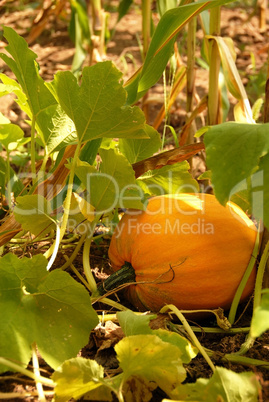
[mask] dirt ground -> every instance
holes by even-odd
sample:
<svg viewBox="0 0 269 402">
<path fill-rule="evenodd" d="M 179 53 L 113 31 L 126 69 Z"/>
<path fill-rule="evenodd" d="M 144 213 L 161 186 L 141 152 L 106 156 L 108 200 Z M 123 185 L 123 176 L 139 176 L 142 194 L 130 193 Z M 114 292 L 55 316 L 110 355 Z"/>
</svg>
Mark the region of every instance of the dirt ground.
<svg viewBox="0 0 269 402">
<path fill-rule="evenodd" d="M 259 21 L 256 15 L 250 16 L 251 10 L 235 8 L 223 8 L 221 21 L 222 27 L 222 35 L 232 38 L 235 44 L 237 55 L 237 66 L 247 90 L 252 105 L 263 93 L 267 66 L 269 25 L 262 33 L 259 29 Z M 40 73 L 44 80 L 51 81 L 56 71 L 70 70 L 75 50 L 67 30 L 69 14 L 68 7 L 61 17 L 49 19 L 48 23 L 38 38 L 31 44 L 31 48 L 38 56 L 38 62 L 40 66 Z M 125 79 L 131 76 L 141 64 L 141 57 L 137 34 L 141 39 L 141 16 L 138 5 L 133 7 L 127 15 L 123 18 L 117 26 L 116 32 L 107 45 L 106 59 L 113 60 L 116 65 L 123 73 Z M 236 352 L 244 341 L 244 334 L 231 335 L 227 334 L 200 334 L 199 338 L 203 345 L 215 351 L 217 355 L 212 359 L 217 363 L 238 372 L 253 370 L 263 386 L 259 401 L 269 401 L 269 371 L 260 367 L 249 367 L 227 363 L 219 360 L 223 354 Z M 117 372 L 118 366 L 113 349 L 113 342 L 120 338 L 115 324 L 111 324 L 113 328 L 107 328 L 93 333 L 88 344 L 81 352 L 82 356 L 94 358 L 105 367 L 106 373 L 112 374 Z M 0 1 L 0 26 L 5 25 L 13 28 L 21 35 L 27 39 L 38 10 L 31 7 L 34 3 L 19 1 Z M 0 375 L 0 392 L 17 392 L 34 389 L 34 385 L 31 381 L 11 373 L 9 377 Z M 0 111 L 14 123 L 20 124 L 27 134 L 28 126 L 22 121 L 25 117 L 19 109 L 11 94 L 0 99 Z M 104 269 L 109 269 L 109 264 L 107 256 L 108 239 L 105 239 L 101 245 L 92 247 L 92 265 L 97 273 Z M 188 376 L 186 381 L 195 382 L 197 378 L 210 376 L 211 372 L 203 358 L 199 356 L 193 360 L 187 369 Z M 257 340 L 253 348 L 248 352 L 247 356 L 269 362 L 269 334 L 267 333 Z M 171 112 L 170 122 L 177 132 L 183 124 L 186 116 L 185 107 L 185 94 L 183 93 L 178 99 Z M 154 119 L 163 99 L 163 84 L 161 79 L 151 91 L 150 96 L 154 97 L 154 102 L 150 104 L 150 123 Z M 208 72 L 197 63 L 196 68 L 196 85 L 197 94 L 200 98 L 207 93 L 208 85 Z M 237 325 L 242 326 L 248 326 L 251 309 L 251 304 Z M 2 60 L 0 60 L 0 71 L 12 77 L 12 74 Z M 109 347 L 99 348 L 110 335 L 114 340 Z M 3 52 L 6 44 L 0 30 L 0 52 Z M 182 50 L 186 49 L 184 31 L 180 35 Z M 113 27 L 116 19 L 116 13 L 111 11 L 110 24 Z M 164 396 L 157 392 L 154 396 L 153 401 L 161 400 Z M 116 5 L 117 1 L 106 2 L 110 4 L 110 11 Z M 200 29 L 197 34 L 198 46 L 202 34 Z M 44 364 L 42 368 L 49 373 L 50 369 Z M 201 57 L 197 49 L 197 58 Z M 183 54 L 183 63 L 187 57 Z M 80 262 L 80 256 L 77 262 L 78 267 Z M 232 118 L 232 112 L 228 115 Z"/>
</svg>

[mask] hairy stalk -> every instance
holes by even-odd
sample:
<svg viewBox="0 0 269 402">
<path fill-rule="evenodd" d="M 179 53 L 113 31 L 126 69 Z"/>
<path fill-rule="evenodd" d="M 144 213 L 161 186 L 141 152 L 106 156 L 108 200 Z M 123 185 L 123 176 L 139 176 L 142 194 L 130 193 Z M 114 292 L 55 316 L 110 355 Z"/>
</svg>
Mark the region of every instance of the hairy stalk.
<svg viewBox="0 0 269 402">
<path fill-rule="evenodd" d="M 160 313 L 163 313 L 169 310 L 171 310 L 179 319 L 182 323 L 184 328 L 189 336 L 194 345 L 198 348 L 199 351 L 205 359 L 208 364 L 214 373 L 215 371 L 215 367 L 212 361 L 203 347 L 197 338 L 187 321 L 182 313 L 173 305 L 168 305 L 163 307 L 160 311 Z"/>
<path fill-rule="evenodd" d="M 250 276 L 252 271 L 254 268 L 257 258 L 259 250 L 260 242 L 260 235 L 258 231 L 257 234 L 256 239 L 252 255 L 247 268 L 234 296 L 232 304 L 229 313 L 228 319 L 231 325 L 233 325 L 235 320 L 236 315 L 238 306 L 244 289 Z"/>
<path fill-rule="evenodd" d="M 39 363 L 37 353 L 37 348 L 35 342 L 32 346 L 32 359 L 34 374 L 38 377 L 40 377 Z M 38 400 L 41 402 L 46 402 L 46 397 L 45 397 L 42 383 L 38 381 L 36 381 L 36 387 L 38 394 Z"/>
<path fill-rule="evenodd" d="M 31 371 L 20 366 L 20 365 L 13 362 L 3 357 L 0 357 L 0 364 L 1 364 L 8 367 L 13 370 L 22 374 L 32 379 L 36 382 L 39 382 L 43 384 L 44 385 L 51 387 L 55 387 L 55 383 L 50 379 L 36 374 L 31 372 Z"/>
</svg>

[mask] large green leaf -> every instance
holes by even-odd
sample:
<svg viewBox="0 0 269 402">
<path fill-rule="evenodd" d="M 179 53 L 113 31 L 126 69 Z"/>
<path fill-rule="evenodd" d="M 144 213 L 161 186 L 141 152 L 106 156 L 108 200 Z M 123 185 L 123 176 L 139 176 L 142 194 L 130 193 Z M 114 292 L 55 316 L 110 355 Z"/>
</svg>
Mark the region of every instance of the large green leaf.
<svg viewBox="0 0 269 402">
<path fill-rule="evenodd" d="M 119 140 L 119 148 L 122 154 L 125 155 L 129 162 L 132 164 L 147 158 L 153 155 L 153 153 L 157 152 L 161 146 L 161 141 L 159 133 L 156 130 L 149 126 L 147 126 L 146 131 L 149 136 L 149 139 L 133 139 L 125 138 Z"/>
<path fill-rule="evenodd" d="M 239 374 L 221 367 L 216 367 L 216 370 L 210 379 L 198 379 L 196 383 L 192 384 L 181 385 L 174 390 L 170 395 L 172 399 L 188 401 L 211 402 L 221 401 L 230 402 L 257 402 L 259 393 L 260 386 L 256 375 L 252 372 L 247 372 Z"/>
<path fill-rule="evenodd" d="M 77 135 L 73 121 L 71 120 L 61 108 L 62 107 L 58 106 L 52 119 L 52 124 L 53 126 L 49 135 L 46 142 L 46 146 L 45 146 L 47 154 L 49 154 L 53 152 L 58 151 L 62 148 L 70 144 L 77 142 Z"/>
<path fill-rule="evenodd" d="M 145 193 L 152 195 L 183 193 L 189 192 L 194 193 L 198 191 L 198 184 L 196 180 L 194 180 L 189 172 L 189 165 L 187 161 L 186 161 L 172 165 L 166 166 L 159 169 L 151 170 L 147 172 L 142 176 L 137 179 L 137 181 Z"/>
<path fill-rule="evenodd" d="M 59 270 L 55 270 L 50 273 L 46 272 L 47 260 L 41 255 L 37 255 L 30 259 L 25 257 L 19 259 L 14 255 L 10 253 L 0 259 L 0 300 L 1 320 L 0 343 L 0 355 L 18 361 L 24 366 L 28 364 L 31 353 L 31 345 L 36 342 L 40 353 L 50 366 L 55 369 L 67 359 L 74 357 L 88 341 L 90 331 L 98 324 L 98 317 L 91 305 L 91 299 L 85 288 L 77 282 L 66 272 Z M 7 367 L 1 367 L 1 371 L 6 371 Z"/>
<path fill-rule="evenodd" d="M 234 1 L 232 0 L 212 0 L 210 1 L 200 1 L 168 10 L 162 17 L 158 25 L 157 26 L 150 44 L 143 66 L 127 83 L 125 87 L 128 93 L 127 104 L 133 104 L 147 92 L 160 78 L 164 70 L 173 51 L 173 48 L 176 37 L 179 32 L 189 21 L 192 18 L 204 10 Z"/>
<path fill-rule="evenodd" d="M 268 186 L 269 170 L 269 161 L 268 157 L 269 147 L 269 141 L 268 132 L 269 124 L 253 124 L 231 123 L 225 123 L 210 127 L 205 136 L 204 140 L 206 148 L 207 164 L 212 172 L 212 182 L 215 194 L 221 204 L 224 204 L 230 199 L 232 195 L 241 191 L 246 190 L 250 195 L 250 200 L 252 212 L 256 218 L 260 218 L 264 220 L 265 225 L 269 227 L 269 190 Z"/>
<path fill-rule="evenodd" d="M 267 289 L 267 293 L 266 293 L 262 296 L 261 303 L 254 311 L 251 323 L 250 334 L 251 336 L 255 338 L 261 335 L 266 331 L 269 329 L 269 289 Z"/>
<path fill-rule="evenodd" d="M 113 149 L 100 149 L 99 151 L 102 161 L 99 171 L 96 170 L 91 166 L 85 162 L 78 165 L 75 170 L 76 174 L 84 185 L 89 193 L 89 198 L 87 201 L 100 213 L 106 213 L 112 211 L 115 207 L 126 208 L 144 209 L 144 204 L 140 201 L 143 197 L 143 192 L 136 183 L 135 179 L 135 175 L 132 167 L 124 156 L 120 154 Z"/>
<path fill-rule="evenodd" d="M 81 86 L 78 85 L 77 80 L 71 72 L 58 72 L 55 76 L 53 82 L 47 85 L 58 100 L 63 109 L 66 113 L 73 121 L 75 125 L 79 139 L 83 142 L 98 138 L 106 137 L 113 138 L 148 138 L 145 128 L 145 118 L 143 112 L 137 107 L 124 106 L 126 101 L 126 91 L 124 90 L 120 81 L 122 75 L 110 61 L 106 61 L 83 69 Z"/>
<path fill-rule="evenodd" d="M 9 43 L 5 50 L 13 57 L 9 57 L 7 54 L 1 53 L 0 56 L 14 73 L 26 97 L 30 112 L 28 111 L 30 119 L 35 118 L 38 130 L 42 137 L 44 145 L 52 127 L 51 120 L 57 106 L 57 102 L 51 93 L 45 85 L 45 83 L 38 73 L 38 66 L 36 60 L 37 56 L 33 51 L 29 49 L 27 43 L 24 38 L 20 37 L 12 28 L 4 27 L 4 35 Z"/>
</svg>

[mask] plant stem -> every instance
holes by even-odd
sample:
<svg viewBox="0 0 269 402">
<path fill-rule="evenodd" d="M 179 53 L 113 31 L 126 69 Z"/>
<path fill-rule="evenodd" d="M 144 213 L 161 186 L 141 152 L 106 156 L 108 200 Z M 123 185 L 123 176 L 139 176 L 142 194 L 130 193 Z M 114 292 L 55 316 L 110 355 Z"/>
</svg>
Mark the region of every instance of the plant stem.
<svg viewBox="0 0 269 402">
<path fill-rule="evenodd" d="M 253 305 L 253 310 L 254 310 L 260 305 L 261 299 L 262 286 L 264 274 L 266 268 L 266 264 L 269 257 L 269 241 L 268 241 L 263 252 L 260 263 L 258 268 L 255 286 L 254 298 Z"/>
<path fill-rule="evenodd" d="M 208 125 L 214 125 L 218 123 L 219 96 L 219 79 L 220 61 L 220 57 L 219 53 L 218 46 L 215 40 L 210 41 L 209 54 L 210 59 L 209 78 L 208 106 Z M 210 10 L 210 35 L 220 35 L 220 5 L 219 7 L 215 7 Z"/>
<path fill-rule="evenodd" d="M 63 270 L 64 270 L 70 266 L 72 266 L 71 265 L 75 259 L 84 242 L 87 235 L 87 233 L 84 233 L 80 238 L 70 258 L 67 258 L 65 255 L 66 259 L 66 263 L 59 268 Z"/>
<path fill-rule="evenodd" d="M 34 374 L 38 377 L 40 377 L 39 363 L 37 353 L 36 345 L 37 344 L 33 343 L 32 348 L 32 359 Z M 38 400 L 41 402 L 46 402 L 46 398 L 45 397 L 42 383 L 38 381 L 36 381 L 36 386 L 38 394 Z"/>
<path fill-rule="evenodd" d="M 0 364 L 1 364 L 8 367 L 14 371 L 19 372 L 24 375 L 32 379 L 36 382 L 39 382 L 47 386 L 51 387 L 55 387 L 55 383 L 50 379 L 39 375 L 39 376 L 33 373 L 29 370 L 22 367 L 20 365 L 13 362 L 3 357 L 0 357 Z"/>
<path fill-rule="evenodd" d="M 198 348 L 199 351 L 205 359 L 212 370 L 213 372 L 215 371 L 215 367 L 212 361 L 199 341 L 190 326 L 182 313 L 173 305 L 165 305 L 160 311 L 160 313 L 163 313 L 169 310 L 170 310 L 179 318 L 183 325 L 184 329 L 185 329 L 194 345 Z"/>
<path fill-rule="evenodd" d="M 64 203 L 64 212 L 63 214 L 59 237 L 59 244 L 60 244 L 65 233 L 68 221 L 69 214 L 70 210 L 71 200 L 73 187 L 73 183 L 75 174 L 75 169 L 79 155 L 81 147 L 81 143 L 79 142 L 78 142 L 72 162 L 70 169 L 69 178 L 66 197 Z M 43 255 L 47 258 L 49 258 L 53 253 L 55 247 L 57 243 L 55 239 L 55 241 L 48 251 Z"/>
<path fill-rule="evenodd" d="M 257 273 L 255 287 L 253 305 L 253 310 L 254 312 L 258 306 L 259 308 L 261 301 L 261 297 L 263 278 L 266 266 L 267 261 L 269 256 L 269 241 L 268 241 L 265 248 L 261 258 Z M 235 354 L 238 355 L 244 355 L 253 345 L 255 341 L 256 337 L 253 337 L 250 331 L 246 338 L 246 341 L 242 344 L 240 350 Z"/>
<path fill-rule="evenodd" d="M 58 225 L 56 225 L 56 237 L 55 241 L 52 255 L 47 265 L 47 271 L 49 271 L 53 264 L 56 258 L 58 251 L 60 243 L 60 229 Z"/>
<path fill-rule="evenodd" d="M 237 309 L 244 289 L 250 276 L 252 271 L 254 268 L 259 250 L 260 242 L 260 236 L 258 231 L 257 234 L 256 239 L 252 255 L 247 268 L 234 296 L 231 307 L 229 313 L 228 319 L 231 325 L 233 325 L 235 320 Z"/>
<path fill-rule="evenodd" d="M 34 114 L 32 118 L 31 133 L 31 165 L 32 179 L 33 185 L 36 181 L 36 177 L 35 152 L 35 129 L 36 117 Z"/>
<path fill-rule="evenodd" d="M 91 270 L 90 261 L 90 248 L 92 240 L 93 234 L 92 234 L 87 237 L 86 238 L 84 245 L 83 252 L 83 267 L 86 278 L 89 285 L 90 291 L 91 291 L 93 295 L 97 293 L 97 286 L 93 275 Z"/>
<path fill-rule="evenodd" d="M 12 191 L 10 177 L 10 162 L 8 146 L 6 147 L 7 159 L 6 161 L 7 165 L 6 173 L 7 187 L 7 201 L 10 209 L 12 208 L 12 204 L 11 195 Z"/>
<path fill-rule="evenodd" d="M 143 43 L 143 52 L 144 60 L 149 47 L 149 46 L 151 35 L 151 0 L 142 0 L 142 23 Z"/>
</svg>

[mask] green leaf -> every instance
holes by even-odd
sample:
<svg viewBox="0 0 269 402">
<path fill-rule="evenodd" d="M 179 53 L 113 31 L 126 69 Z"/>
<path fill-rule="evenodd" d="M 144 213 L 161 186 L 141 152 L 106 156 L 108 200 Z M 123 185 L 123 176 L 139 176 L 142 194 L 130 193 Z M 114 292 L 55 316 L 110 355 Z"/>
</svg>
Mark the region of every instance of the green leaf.
<svg viewBox="0 0 269 402">
<path fill-rule="evenodd" d="M 39 235 L 41 232 L 47 233 L 55 226 L 55 222 L 50 215 L 52 212 L 50 204 L 44 197 L 38 194 L 30 195 L 21 196 L 17 197 L 16 204 L 14 209 L 15 219 L 22 225 L 23 229 L 29 231 L 35 235 Z"/>
<path fill-rule="evenodd" d="M 18 143 L 19 140 L 23 138 L 24 134 L 22 129 L 18 126 L 14 124 L 0 124 L 0 143 L 4 145 L 4 147 L 10 151 L 15 150 L 19 144 Z"/>
<path fill-rule="evenodd" d="M 216 367 L 216 370 L 210 379 L 198 379 L 195 384 L 191 384 L 181 385 L 174 390 L 169 396 L 177 399 L 186 401 L 213 402 L 219 401 L 232 402 L 253 402 L 258 401 L 258 398 L 260 386 L 257 378 L 255 374 L 251 372 L 247 372 L 239 374 L 221 367 Z"/>
<path fill-rule="evenodd" d="M 57 151 L 66 146 L 77 142 L 77 136 L 74 124 L 73 122 L 66 114 L 61 108 L 62 107 L 58 106 L 52 120 L 53 127 L 47 139 L 46 144 L 46 150 L 47 154 Z"/>
<path fill-rule="evenodd" d="M 176 37 L 180 30 L 188 23 L 190 19 L 204 10 L 229 3 L 234 0 L 214 0 L 210 1 L 200 1 L 196 3 L 189 4 L 168 10 L 162 17 L 154 33 L 143 66 L 127 83 L 125 87 L 128 93 L 128 97 L 127 104 L 133 104 L 140 98 L 159 80 L 164 70 L 173 51 L 173 48 Z"/>
<path fill-rule="evenodd" d="M 255 338 L 260 336 L 261 335 L 266 331 L 269 329 L 269 289 L 266 289 L 267 293 L 266 293 L 262 296 L 261 303 L 254 311 L 251 323 L 250 331 L 250 335 Z"/>
<path fill-rule="evenodd" d="M 70 71 L 56 73 L 53 83 L 46 84 L 58 100 L 61 106 L 66 113 L 74 122 L 80 142 L 83 142 L 98 138 L 106 137 L 113 138 L 148 138 L 145 128 L 145 118 L 143 112 L 137 107 L 124 106 L 126 99 L 126 91 L 124 90 L 120 81 L 122 75 L 110 61 L 105 61 L 83 69 L 81 86 L 79 86 L 75 77 Z"/>
<path fill-rule="evenodd" d="M 89 193 L 89 199 L 86 200 L 100 213 L 107 213 L 117 207 L 124 208 L 129 208 L 144 209 L 144 205 L 141 201 L 143 194 L 142 190 L 137 186 L 133 169 L 124 156 L 119 154 L 113 149 L 100 149 L 99 151 L 102 161 L 99 171 L 93 172 L 93 167 L 84 162 L 83 165 L 77 166 L 75 170 L 76 174 L 84 185 Z"/>
<path fill-rule="evenodd" d="M 127 311 L 117 312 L 117 316 L 120 326 L 124 332 L 125 336 L 140 335 L 145 334 L 153 334 L 153 330 L 150 328 L 149 324 L 151 320 L 157 317 L 156 315 L 138 315 L 133 312 L 130 310 L 125 310 Z"/>
<path fill-rule="evenodd" d="M 151 170 L 147 172 L 142 176 L 137 179 L 137 183 L 140 185 L 144 192 L 153 195 L 171 194 L 193 192 L 198 192 L 198 184 L 196 180 L 194 180 L 189 172 L 189 165 L 187 161 L 186 161 L 172 165 L 166 166 L 159 169 Z"/>
<path fill-rule="evenodd" d="M 149 135 L 149 139 L 133 139 L 125 138 L 119 140 L 119 148 L 122 153 L 128 160 L 132 164 L 147 158 L 151 156 L 158 151 L 161 145 L 161 141 L 159 133 L 156 130 L 149 126 L 146 126 L 146 130 L 148 135 Z"/>
<path fill-rule="evenodd" d="M 146 380 L 155 382 L 162 390 L 169 394 L 175 386 L 180 384 L 184 379 L 186 375 L 183 367 L 179 349 L 174 345 L 162 341 L 157 335 L 134 335 L 122 339 L 115 347 L 120 366 L 122 368 L 125 382 L 133 376 L 141 377 Z"/>
<path fill-rule="evenodd" d="M 117 317 L 120 325 L 125 335 L 127 336 L 148 334 L 153 335 L 157 335 L 163 341 L 177 346 L 180 352 L 180 356 L 183 363 L 188 363 L 196 356 L 198 352 L 196 348 L 192 346 L 190 342 L 185 338 L 177 333 L 162 329 L 152 330 L 149 325 L 150 321 L 156 317 L 156 315 L 137 315 L 128 309 L 127 311 L 119 312 L 117 313 Z"/>
<path fill-rule="evenodd" d="M 27 98 L 27 102 L 29 106 L 28 114 L 31 119 L 34 117 L 36 118 L 37 129 L 42 138 L 44 145 L 50 133 L 51 125 L 51 118 L 53 115 L 57 106 L 56 100 L 45 85 L 45 83 L 38 73 L 38 66 L 36 62 L 37 55 L 33 51 L 29 49 L 27 43 L 24 38 L 20 37 L 12 28 L 4 27 L 4 35 L 9 43 L 5 49 L 13 57 L 10 57 L 6 54 L 1 53 L 0 56 L 11 69 L 15 75 L 23 91 Z"/>
<path fill-rule="evenodd" d="M 204 141 L 206 146 L 207 164 L 212 173 L 212 183 L 214 187 L 214 192 L 220 203 L 224 205 L 231 198 L 233 194 L 246 190 L 250 195 L 251 210 L 253 215 L 258 219 L 263 219 L 266 226 L 269 226 L 269 190 L 267 185 L 269 177 L 269 160 L 268 156 L 269 146 L 268 128 L 269 124 L 253 124 L 225 123 L 211 127 L 205 135 Z"/>
<path fill-rule="evenodd" d="M 14 255 L 10 253 L 0 259 L 0 300 L 1 320 L 0 343 L 0 355 L 18 361 L 24 366 L 28 364 L 31 353 L 31 346 L 35 341 L 42 356 L 51 367 L 55 369 L 66 360 L 77 355 L 80 349 L 87 344 L 90 331 L 98 324 L 98 317 L 92 307 L 90 296 L 84 287 L 73 279 L 68 273 L 60 270 L 55 270 L 50 273 L 46 272 L 47 260 L 43 255 L 37 255 L 30 259 L 25 257 L 19 259 Z M 6 371 L 7 367 L 1 367 L 1 371 Z"/>
</svg>

